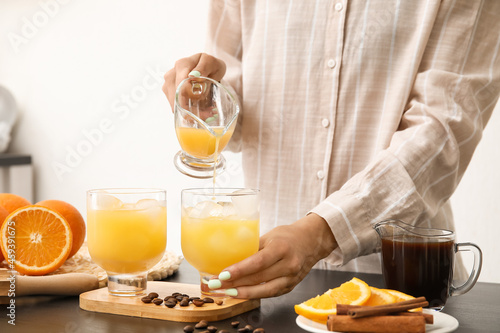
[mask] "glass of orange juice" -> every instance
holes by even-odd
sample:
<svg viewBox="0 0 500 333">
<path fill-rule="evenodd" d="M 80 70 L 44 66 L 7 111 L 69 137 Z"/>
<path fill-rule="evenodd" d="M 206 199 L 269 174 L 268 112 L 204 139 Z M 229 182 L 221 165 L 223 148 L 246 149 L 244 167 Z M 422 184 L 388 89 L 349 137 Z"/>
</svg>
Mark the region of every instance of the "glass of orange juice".
<svg viewBox="0 0 500 333">
<path fill-rule="evenodd" d="M 94 262 L 104 269 L 108 276 L 108 290 L 111 295 L 122 296 L 135 296 L 144 294 L 147 282 L 147 271 L 160 261 L 166 248 L 167 225 L 166 204 L 166 191 L 161 189 L 96 189 L 87 192 L 87 240 L 89 252 Z"/>
<path fill-rule="evenodd" d="M 220 274 L 223 269 L 248 257 L 259 250 L 259 232 L 260 210 L 259 191 L 250 189 L 212 188 L 208 189 L 186 189 L 181 192 L 181 245 L 183 254 L 186 260 L 199 271 L 201 282 L 201 293 L 210 296 L 225 296 L 224 290 L 212 290 L 208 287 L 208 283 L 211 278 Z"/>
<path fill-rule="evenodd" d="M 240 108 L 238 103 L 229 90 L 218 82 L 209 78 L 190 76 L 179 84 L 176 91 L 174 110 L 175 131 L 182 150 L 174 156 L 174 164 L 181 173 L 197 178 L 210 178 L 224 170 L 225 160 L 221 153 L 231 137 L 235 128 Z"/>
</svg>

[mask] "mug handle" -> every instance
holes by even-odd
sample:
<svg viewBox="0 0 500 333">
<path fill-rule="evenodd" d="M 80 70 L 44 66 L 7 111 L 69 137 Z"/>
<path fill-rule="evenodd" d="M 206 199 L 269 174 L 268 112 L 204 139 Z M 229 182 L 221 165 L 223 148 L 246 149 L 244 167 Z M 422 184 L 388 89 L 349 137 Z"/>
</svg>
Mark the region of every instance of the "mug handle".
<svg viewBox="0 0 500 333">
<path fill-rule="evenodd" d="M 481 269 L 482 265 L 482 252 L 480 248 L 476 244 L 472 243 L 457 243 L 454 247 L 455 253 L 459 251 L 471 251 L 474 256 L 473 268 L 466 282 L 460 286 L 456 287 L 452 285 L 450 288 L 450 296 L 455 296 L 464 294 L 468 292 L 475 284 L 480 274 Z"/>
</svg>

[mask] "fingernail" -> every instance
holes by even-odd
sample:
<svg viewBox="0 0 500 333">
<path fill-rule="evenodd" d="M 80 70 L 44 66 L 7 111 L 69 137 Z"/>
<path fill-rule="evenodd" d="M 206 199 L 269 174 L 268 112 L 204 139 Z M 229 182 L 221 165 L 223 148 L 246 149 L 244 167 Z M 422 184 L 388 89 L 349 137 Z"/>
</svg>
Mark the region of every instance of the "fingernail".
<svg viewBox="0 0 500 333">
<path fill-rule="evenodd" d="M 236 288 L 228 288 L 230 289 L 226 289 L 225 292 L 226 295 L 229 296 L 235 297 L 238 296 L 238 292 Z"/>
<path fill-rule="evenodd" d="M 213 279 L 208 282 L 208 287 L 211 289 L 218 289 L 220 288 L 222 284 L 220 280 L 217 279 Z"/>
<path fill-rule="evenodd" d="M 189 76 L 200 77 L 201 75 L 202 74 L 198 71 L 194 70 L 192 71 L 187 75 Z"/>
<path fill-rule="evenodd" d="M 225 281 L 231 278 L 231 275 L 229 271 L 224 271 L 220 273 L 218 277 L 220 281 Z"/>
</svg>

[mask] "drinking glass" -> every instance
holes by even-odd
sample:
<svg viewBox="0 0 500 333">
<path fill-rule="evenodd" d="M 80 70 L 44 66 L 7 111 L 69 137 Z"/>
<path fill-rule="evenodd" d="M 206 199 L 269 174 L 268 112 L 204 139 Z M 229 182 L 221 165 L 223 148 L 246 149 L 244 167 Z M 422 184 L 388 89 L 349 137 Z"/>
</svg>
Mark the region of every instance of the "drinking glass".
<svg viewBox="0 0 500 333">
<path fill-rule="evenodd" d="M 107 272 L 109 294 L 119 296 L 137 296 L 145 293 L 147 281 L 147 271 L 161 260 L 166 246 L 166 191 L 159 189 L 96 189 L 87 192 L 87 239 L 89 252 L 94 262 Z"/>
<path fill-rule="evenodd" d="M 179 84 L 176 91 L 174 107 L 174 118 L 176 134 L 182 150 L 174 156 L 174 164 L 181 173 L 197 178 L 209 178 L 223 171 L 225 167 L 225 160 L 221 153 L 231 137 L 235 128 L 240 108 L 236 100 L 228 90 L 218 82 L 212 79 L 204 77 L 188 77 Z"/>
<path fill-rule="evenodd" d="M 186 189 L 181 192 L 181 245 L 183 254 L 186 260 L 200 272 L 200 279 L 201 293 L 210 296 L 225 296 L 224 290 L 211 290 L 208 286 L 209 279 L 219 275 L 223 269 L 248 257 L 259 250 L 259 232 L 260 210 L 259 191 L 250 189 L 211 188 L 209 189 Z"/>
</svg>

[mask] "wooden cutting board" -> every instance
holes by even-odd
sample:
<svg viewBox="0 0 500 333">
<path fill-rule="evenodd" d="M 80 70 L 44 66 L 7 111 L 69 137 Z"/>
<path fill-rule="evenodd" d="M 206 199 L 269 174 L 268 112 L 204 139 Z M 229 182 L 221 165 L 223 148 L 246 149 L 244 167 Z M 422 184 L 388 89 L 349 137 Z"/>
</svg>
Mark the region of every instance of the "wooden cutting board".
<svg viewBox="0 0 500 333">
<path fill-rule="evenodd" d="M 260 307 L 260 300 L 248 300 L 229 298 L 224 298 L 222 306 L 214 303 L 205 303 L 202 307 L 197 307 L 191 303 L 186 307 L 181 307 L 177 304 L 174 308 L 168 308 L 164 304 L 158 305 L 151 303 L 143 303 L 140 297 L 133 297 L 113 296 L 109 295 L 107 287 L 82 293 L 80 296 L 80 308 L 88 311 L 140 317 L 167 320 L 181 322 L 197 322 L 201 320 L 214 321 L 226 319 L 254 309 Z M 187 294 L 192 297 L 200 297 L 200 285 L 187 284 L 159 281 L 148 281 L 146 294 L 153 292 L 157 292 L 162 299 L 176 292 Z"/>
<path fill-rule="evenodd" d="M 0 268 L 0 304 L 9 304 L 10 301 L 8 295 L 13 295 L 9 293 L 9 292 L 11 284 L 10 279 L 9 281 L 10 275 L 7 270 L 8 269 Z"/>
</svg>

